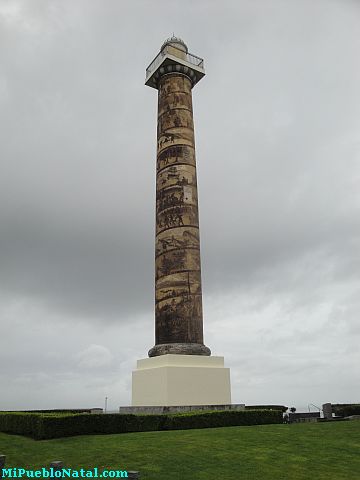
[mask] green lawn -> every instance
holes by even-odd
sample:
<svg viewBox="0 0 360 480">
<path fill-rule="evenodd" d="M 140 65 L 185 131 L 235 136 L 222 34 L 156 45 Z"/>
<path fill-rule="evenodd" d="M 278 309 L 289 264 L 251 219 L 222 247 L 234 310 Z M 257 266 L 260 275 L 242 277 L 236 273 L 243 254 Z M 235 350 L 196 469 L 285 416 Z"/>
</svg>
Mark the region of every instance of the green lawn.
<svg viewBox="0 0 360 480">
<path fill-rule="evenodd" d="M 35 441 L 24 437 L 0 433 L 0 453 L 7 456 L 6 467 L 37 467 L 48 466 L 51 461 L 63 460 L 66 467 L 92 468 L 96 466 L 117 469 L 140 470 L 142 480 L 209 480 L 213 479 L 228 480 L 360 480 L 360 421 L 313 424 L 281 425 L 271 425 L 244 427 L 233 427 L 197 430 L 150 432 L 112 435 L 82 436 L 51 440 Z"/>
</svg>

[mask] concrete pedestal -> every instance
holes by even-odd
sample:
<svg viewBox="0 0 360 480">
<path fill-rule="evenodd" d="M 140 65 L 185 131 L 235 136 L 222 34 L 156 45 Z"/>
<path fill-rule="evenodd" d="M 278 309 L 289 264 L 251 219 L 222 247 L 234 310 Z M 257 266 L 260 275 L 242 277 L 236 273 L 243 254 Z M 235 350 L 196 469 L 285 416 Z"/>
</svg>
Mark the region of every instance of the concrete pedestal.
<svg viewBox="0 0 360 480">
<path fill-rule="evenodd" d="M 150 406 L 227 405 L 231 404 L 230 375 L 230 369 L 224 367 L 224 357 L 189 355 L 179 355 L 170 354 L 138 360 L 136 369 L 132 374 L 132 406 Z"/>
</svg>

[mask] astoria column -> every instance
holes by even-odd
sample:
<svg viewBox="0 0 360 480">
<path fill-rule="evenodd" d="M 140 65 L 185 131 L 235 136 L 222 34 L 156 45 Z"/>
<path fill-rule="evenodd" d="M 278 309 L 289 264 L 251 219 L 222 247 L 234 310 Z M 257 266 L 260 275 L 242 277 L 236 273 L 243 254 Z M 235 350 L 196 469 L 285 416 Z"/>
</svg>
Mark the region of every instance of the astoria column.
<svg viewBox="0 0 360 480">
<path fill-rule="evenodd" d="M 230 369 L 224 366 L 224 357 L 211 355 L 210 349 L 203 343 L 203 328 L 199 223 L 192 99 L 192 89 L 205 74 L 203 60 L 189 53 L 186 45 L 180 38 L 172 37 L 163 44 L 158 54 L 146 71 L 146 84 L 158 91 L 156 204 L 155 300 L 155 344 L 148 354 L 150 358 L 138 359 L 136 368 L 132 373 L 132 407 L 122 409 L 122 413 L 153 412 L 153 407 L 175 407 L 174 411 L 183 406 L 198 407 L 224 406 L 231 405 Z"/>
<path fill-rule="evenodd" d="M 163 44 L 158 55 L 147 69 L 146 84 L 158 90 L 157 157 L 156 203 L 155 299 L 155 345 L 149 352 L 149 358 L 167 354 L 198 355 L 210 356 L 211 351 L 203 342 L 203 327 L 200 250 L 198 203 L 192 97 L 192 88 L 205 74 L 202 59 L 189 53 L 186 45 L 180 38 L 172 37 Z"/>
</svg>

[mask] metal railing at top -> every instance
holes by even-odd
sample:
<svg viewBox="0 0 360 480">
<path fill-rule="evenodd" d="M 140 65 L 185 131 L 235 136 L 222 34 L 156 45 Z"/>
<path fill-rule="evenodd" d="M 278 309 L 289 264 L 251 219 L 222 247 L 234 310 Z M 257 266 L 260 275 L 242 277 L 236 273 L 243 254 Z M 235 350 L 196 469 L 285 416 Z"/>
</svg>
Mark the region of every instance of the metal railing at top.
<svg viewBox="0 0 360 480">
<path fill-rule="evenodd" d="M 182 50 L 172 45 L 170 46 L 171 48 L 170 53 L 168 50 L 169 45 L 166 45 L 154 59 L 146 69 L 146 78 L 148 78 L 151 73 L 161 64 L 163 58 L 167 53 L 171 54 L 171 50 L 175 49 L 182 53 L 179 55 L 180 61 L 183 57 L 183 59 L 189 63 L 199 68 L 204 68 L 204 60 L 196 55 L 190 53 L 186 53 Z"/>
</svg>

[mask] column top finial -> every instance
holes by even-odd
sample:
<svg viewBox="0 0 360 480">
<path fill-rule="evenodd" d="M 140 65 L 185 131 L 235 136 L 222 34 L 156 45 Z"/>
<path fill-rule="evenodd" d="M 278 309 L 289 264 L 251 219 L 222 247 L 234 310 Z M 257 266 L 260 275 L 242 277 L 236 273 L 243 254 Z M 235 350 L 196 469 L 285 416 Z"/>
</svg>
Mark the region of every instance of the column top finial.
<svg viewBox="0 0 360 480">
<path fill-rule="evenodd" d="M 153 88 L 158 89 L 158 82 L 161 76 L 168 73 L 175 72 L 182 73 L 189 77 L 193 86 L 205 75 L 204 62 L 202 58 L 188 52 L 188 47 L 182 39 L 173 35 L 162 44 L 160 51 L 147 68 L 146 73 L 145 84 Z"/>
<path fill-rule="evenodd" d="M 179 50 L 183 50 L 186 53 L 188 53 L 188 48 L 184 41 L 180 38 L 175 36 L 174 35 L 173 33 L 172 37 L 168 38 L 162 45 L 160 51 L 161 51 L 167 46 L 173 46 L 179 49 Z"/>
</svg>

